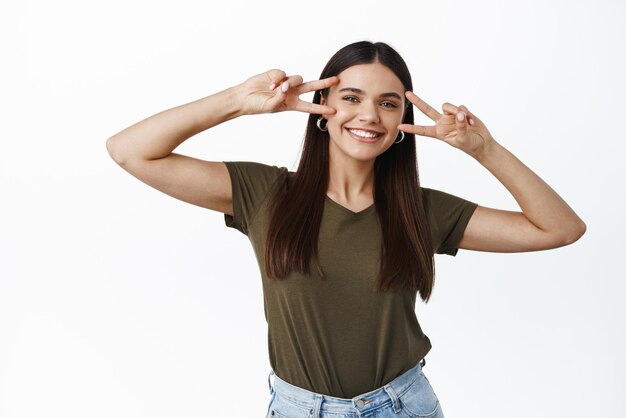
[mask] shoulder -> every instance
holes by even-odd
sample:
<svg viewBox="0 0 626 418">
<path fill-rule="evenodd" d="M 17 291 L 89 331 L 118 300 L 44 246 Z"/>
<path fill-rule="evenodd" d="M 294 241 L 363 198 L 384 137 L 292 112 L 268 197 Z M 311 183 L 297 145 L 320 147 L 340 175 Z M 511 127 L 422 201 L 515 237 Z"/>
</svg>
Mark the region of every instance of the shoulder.
<svg viewBox="0 0 626 418">
<path fill-rule="evenodd" d="M 448 208 L 448 209 L 462 207 L 469 207 L 477 205 L 473 202 L 453 194 L 436 189 L 421 187 L 424 204 L 426 210 L 442 210 Z"/>
<path fill-rule="evenodd" d="M 440 190 L 428 188 L 422 188 L 424 205 L 430 228 L 433 241 L 433 247 L 437 253 L 443 254 L 456 255 L 458 248 L 458 243 L 461 239 L 468 222 L 478 205 L 473 202 L 463 198 Z"/>
<path fill-rule="evenodd" d="M 270 165 L 258 162 L 250 161 L 223 161 L 229 171 L 238 171 L 244 173 L 259 175 L 270 176 L 278 176 L 288 172 L 287 168 L 282 166 Z"/>
<path fill-rule="evenodd" d="M 423 203 L 426 211 L 428 214 L 432 214 L 433 212 L 437 212 L 446 207 L 447 205 L 455 200 L 455 196 L 440 190 L 425 187 L 421 187 L 423 199 Z"/>
<path fill-rule="evenodd" d="M 280 177 L 286 177 L 289 170 L 285 167 L 250 161 L 224 161 L 230 175 L 233 184 L 247 185 L 247 187 L 266 189 L 276 182 Z"/>
<path fill-rule="evenodd" d="M 248 235 L 249 227 L 273 191 L 285 183 L 287 176 L 289 172 L 287 168 L 278 166 L 249 161 L 224 161 L 230 175 L 233 207 L 233 216 L 225 215 L 225 221 L 227 226 L 236 228 Z"/>
</svg>

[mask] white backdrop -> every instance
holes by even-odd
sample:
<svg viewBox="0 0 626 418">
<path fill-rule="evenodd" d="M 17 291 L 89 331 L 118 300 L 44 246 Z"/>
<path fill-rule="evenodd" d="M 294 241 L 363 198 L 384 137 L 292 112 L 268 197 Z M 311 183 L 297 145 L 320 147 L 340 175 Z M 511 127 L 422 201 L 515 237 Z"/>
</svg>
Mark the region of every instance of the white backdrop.
<svg viewBox="0 0 626 418">
<path fill-rule="evenodd" d="M 106 139 L 126 127 L 157 112 L 207 96 L 273 67 L 311 80 L 317 78 L 329 57 L 343 45 L 362 39 L 387 42 L 401 52 L 412 72 L 416 93 L 437 109 L 445 101 L 465 105 L 482 119 L 497 140 L 549 183 L 587 223 L 587 235 L 571 246 L 543 252 L 504 255 L 460 250 L 458 257 L 436 256 L 437 280 L 431 303 L 416 306 L 420 323 L 433 344 L 425 369 L 448 417 L 549 417 L 624 416 L 626 361 L 623 255 L 625 224 L 623 100 L 626 94 L 624 49 L 626 6 L 619 1 L 436 1 L 389 2 L 371 1 L 266 2 L 114 1 L 93 3 L 61 0 L 56 2 L 28 1 L 1 9 L 0 32 L 2 45 L 0 187 L 0 417 L 262 417 L 267 409 L 269 364 L 260 275 L 248 238 L 223 224 L 223 215 L 178 201 L 141 183 L 116 165 L 105 150 Z M 299 112 L 239 118 L 200 134 L 180 146 L 176 152 L 214 161 L 250 160 L 296 169 L 307 115 Z M 486 170 L 466 154 L 434 139 L 417 137 L 421 185 L 447 191 L 486 206 L 519 211 L 512 195 Z"/>
</svg>

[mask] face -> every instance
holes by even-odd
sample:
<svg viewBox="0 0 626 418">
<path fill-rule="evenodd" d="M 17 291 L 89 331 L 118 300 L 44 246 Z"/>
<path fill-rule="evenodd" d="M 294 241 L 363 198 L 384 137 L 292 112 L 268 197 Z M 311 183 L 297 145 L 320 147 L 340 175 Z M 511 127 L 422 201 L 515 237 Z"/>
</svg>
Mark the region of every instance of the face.
<svg viewBox="0 0 626 418">
<path fill-rule="evenodd" d="M 321 103 L 326 104 L 337 110 L 334 115 L 327 115 L 330 140 L 329 147 L 330 157 L 335 161 L 340 163 L 346 159 L 354 159 L 365 162 L 373 160 L 388 149 L 398 137 L 399 131 L 397 127 L 403 120 L 405 105 L 404 86 L 398 77 L 387 67 L 379 63 L 375 63 L 355 65 L 346 69 L 338 75 L 340 83 L 331 87 L 327 97 L 322 97 Z"/>
</svg>

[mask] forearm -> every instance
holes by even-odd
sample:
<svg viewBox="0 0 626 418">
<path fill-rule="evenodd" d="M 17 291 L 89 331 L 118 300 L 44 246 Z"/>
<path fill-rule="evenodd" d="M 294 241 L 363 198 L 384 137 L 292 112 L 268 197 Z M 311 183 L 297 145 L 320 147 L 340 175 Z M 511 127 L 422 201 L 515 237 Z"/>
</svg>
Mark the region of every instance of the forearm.
<svg viewBox="0 0 626 418">
<path fill-rule="evenodd" d="M 512 195 L 519 205 L 527 219 L 544 232 L 569 238 L 573 236 L 576 240 L 585 230 L 585 224 L 572 209 L 551 187 L 510 152 L 494 140 L 490 140 L 481 155 L 475 158 L 480 163 L 498 179 Z"/>
<path fill-rule="evenodd" d="M 140 159 L 149 160 L 162 158 L 167 156 L 185 140 L 203 131 L 242 114 L 240 94 L 240 87 L 236 86 L 198 100 L 163 111 L 138 122 L 107 139 L 107 148 L 113 159 L 119 162 L 131 159 Z"/>
</svg>

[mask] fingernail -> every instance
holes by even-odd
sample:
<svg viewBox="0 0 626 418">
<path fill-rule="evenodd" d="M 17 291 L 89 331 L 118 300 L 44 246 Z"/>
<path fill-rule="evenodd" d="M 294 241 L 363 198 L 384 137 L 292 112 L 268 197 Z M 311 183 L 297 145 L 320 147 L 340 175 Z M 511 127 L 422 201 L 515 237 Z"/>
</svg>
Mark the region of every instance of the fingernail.
<svg viewBox="0 0 626 418">
<path fill-rule="evenodd" d="M 270 90 L 274 90 L 275 86 L 276 88 L 276 83 L 272 83 L 269 87 Z"/>
<path fill-rule="evenodd" d="M 469 120 L 469 124 L 473 126 L 474 125 L 474 121 L 471 117 Z"/>
<path fill-rule="evenodd" d="M 465 116 L 464 111 L 463 113 L 462 111 L 457 113 L 457 119 L 460 123 L 461 122 L 465 119 Z"/>
<path fill-rule="evenodd" d="M 284 93 L 285 92 L 289 89 L 289 85 L 288 82 L 286 82 L 281 85 L 281 89 Z"/>
</svg>

